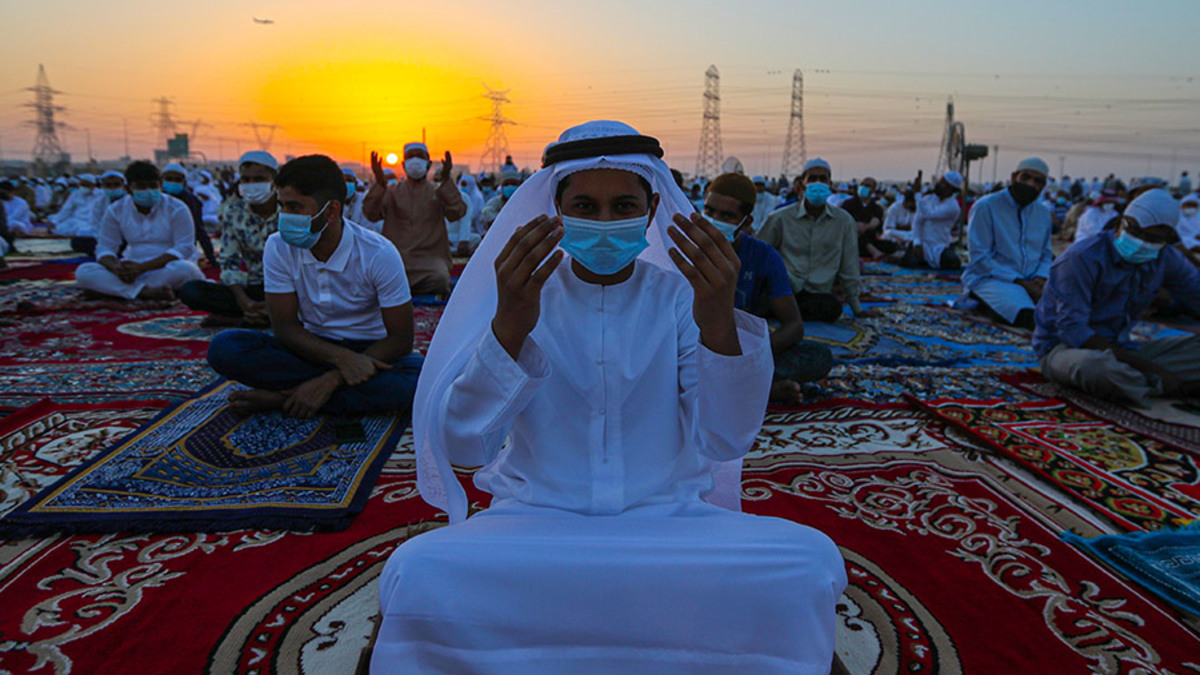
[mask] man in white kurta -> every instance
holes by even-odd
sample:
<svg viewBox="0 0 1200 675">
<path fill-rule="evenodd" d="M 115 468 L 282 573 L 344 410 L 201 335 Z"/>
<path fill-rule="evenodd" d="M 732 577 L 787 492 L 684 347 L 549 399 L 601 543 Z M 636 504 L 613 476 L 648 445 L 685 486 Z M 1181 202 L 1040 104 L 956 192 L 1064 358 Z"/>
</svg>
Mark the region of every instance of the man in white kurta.
<svg viewBox="0 0 1200 675">
<path fill-rule="evenodd" d="M 690 672 L 827 673 L 832 655 L 834 605 L 846 582 L 837 548 L 823 534 L 788 521 L 746 515 L 706 503 L 719 462 L 739 458 L 751 445 L 760 425 L 773 370 L 768 335 L 763 321 L 739 312 L 733 316 L 735 354 L 714 352 L 698 327 L 699 292 L 665 261 L 666 214 L 691 212 L 663 162 L 621 148 L 599 149 L 605 157 L 575 155 L 538 173 L 506 209 L 463 275 L 462 294 L 456 292 L 429 355 L 436 369 L 423 376 L 414 423 L 419 454 L 430 444 L 452 462 L 483 465 L 475 484 L 495 497 L 490 508 L 462 522 L 461 502 L 448 501 L 453 525 L 421 535 L 398 548 L 379 582 L 383 619 L 372 660 L 372 672 L 623 673 Z M 603 282 L 593 282 L 579 247 L 565 265 L 561 251 L 548 256 L 536 324 L 513 356 L 495 289 L 514 242 L 540 237 L 534 263 L 550 252 L 560 227 L 566 248 L 572 232 L 544 215 L 559 182 L 599 170 L 634 171 L 656 190 L 649 216 L 650 250 Z M 568 130 L 594 142 L 593 125 L 628 140 L 636 131 L 609 121 Z M 675 217 L 694 243 L 703 220 Z M 674 231 L 669 237 L 695 261 L 700 255 Z M 542 211 L 512 237 L 518 221 Z M 627 225 L 640 215 L 631 209 L 619 220 Z M 573 202 L 563 197 L 564 225 Z M 564 153 L 578 146 L 560 138 Z"/>
<path fill-rule="evenodd" d="M 53 234 L 63 236 L 94 236 L 93 215 L 97 201 L 104 200 L 103 193 L 96 189 L 96 178 L 90 174 L 81 174 L 78 178 L 80 186 L 70 188 L 70 194 L 56 213 L 47 217 L 47 221 L 51 223 Z"/>
<path fill-rule="evenodd" d="M 963 177 L 955 171 L 948 171 L 939 181 L 932 191 L 917 198 L 917 207 L 913 221 L 913 250 L 918 260 L 913 261 L 911 256 L 907 256 L 903 264 L 922 263 L 933 269 L 957 269 L 961 267 L 961 262 L 951 247 L 955 229 L 961 210 L 956 195 L 963 190 Z"/>
<path fill-rule="evenodd" d="M 1046 177 L 1038 171 L 1039 166 L 1030 167 L 1037 158 L 1031 158 L 1018 165 L 1025 167 L 1013 172 L 1009 189 L 993 193 L 979 200 L 971 210 L 969 222 L 969 260 L 963 275 L 964 287 L 1007 323 L 1029 329 L 1034 327 L 1034 309 L 1048 278 L 1053 257 L 1051 242 L 1053 224 L 1050 212 L 1039 199 L 1021 206 L 1014 194 L 1017 185 L 1040 190 Z"/>
<path fill-rule="evenodd" d="M 111 204 L 100 223 L 97 234 L 96 263 L 84 263 L 76 269 L 76 281 L 78 286 L 96 293 L 128 299 L 139 297 L 165 299 L 174 297 L 174 293 L 188 281 L 204 279 L 203 273 L 196 264 L 197 253 L 194 243 L 194 225 L 190 212 L 184 203 L 161 192 L 161 181 L 157 168 L 146 162 L 134 162 L 126 171 L 126 177 L 132 190 L 130 195 Z"/>
</svg>

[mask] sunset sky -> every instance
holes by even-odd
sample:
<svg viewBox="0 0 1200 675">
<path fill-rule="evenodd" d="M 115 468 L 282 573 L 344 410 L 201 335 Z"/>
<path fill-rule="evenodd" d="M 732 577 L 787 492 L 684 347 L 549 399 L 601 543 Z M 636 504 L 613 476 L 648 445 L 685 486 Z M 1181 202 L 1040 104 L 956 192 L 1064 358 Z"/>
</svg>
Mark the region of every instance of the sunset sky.
<svg viewBox="0 0 1200 675">
<path fill-rule="evenodd" d="M 296 0 L 213 0 L 185 3 L 126 1 L 0 0 L 0 152 L 4 159 L 29 159 L 34 139 L 29 107 L 39 64 L 44 64 L 69 128 L 59 136 L 76 161 L 86 159 L 88 133 L 94 158 L 124 156 L 126 132 L 133 157 L 149 157 L 157 143 L 155 98 L 168 97 L 180 132 L 195 132 L 192 146 L 211 160 L 228 160 L 259 145 L 250 123 L 278 125 L 269 150 L 280 156 L 323 151 L 341 161 L 362 161 L 366 150 L 394 151 L 425 131 L 433 153 L 451 150 L 458 164 L 478 169 L 492 110 L 483 85 L 510 92 L 504 115 L 518 123 L 505 129 L 517 164 L 535 167 L 543 147 L 567 126 L 595 118 L 621 119 L 662 140 L 670 163 L 685 172 L 694 171 L 702 119 L 705 69 L 715 64 L 720 71 L 723 151 L 741 159 L 748 172 L 778 174 L 788 124 L 793 70 L 804 69 L 807 151 L 828 158 L 841 178 L 871 174 L 896 180 L 935 166 L 947 101 L 952 95 L 969 141 L 999 147 L 999 157 L 974 164 L 977 177 L 1005 177 L 1021 156 L 1042 154 L 1056 173 L 1177 176 L 1181 170 L 1200 171 L 1200 1 L 1164 0 L 1137 5 L 1109 0 L 987 3 L 751 0 L 745 2 L 590 0 L 307 2 Z"/>
</svg>

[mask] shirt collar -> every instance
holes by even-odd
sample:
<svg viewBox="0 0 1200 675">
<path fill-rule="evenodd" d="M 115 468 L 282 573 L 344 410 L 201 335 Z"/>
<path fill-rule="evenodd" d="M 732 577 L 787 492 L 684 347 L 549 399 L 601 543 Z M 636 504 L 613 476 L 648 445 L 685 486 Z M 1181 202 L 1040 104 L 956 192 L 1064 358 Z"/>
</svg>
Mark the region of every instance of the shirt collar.
<svg viewBox="0 0 1200 675">
<path fill-rule="evenodd" d="M 352 224 L 343 217 L 342 224 L 342 235 L 338 246 L 328 260 L 323 263 L 313 256 L 311 250 L 307 250 L 307 255 L 302 258 L 304 264 L 321 265 L 328 269 L 339 273 L 345 271 L 354 243 L 355 237 Z"/>
</svg>

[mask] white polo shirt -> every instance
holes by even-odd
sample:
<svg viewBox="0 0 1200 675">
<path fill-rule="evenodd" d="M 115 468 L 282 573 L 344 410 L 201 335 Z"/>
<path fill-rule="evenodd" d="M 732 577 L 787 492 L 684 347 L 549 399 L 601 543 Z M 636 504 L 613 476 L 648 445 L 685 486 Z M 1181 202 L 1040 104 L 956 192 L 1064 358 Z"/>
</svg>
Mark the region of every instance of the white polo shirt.
<svg viewBox="0 0 1200 675">
<path fill-rule="evenodd" d="M 265 293 L 297 293 L 299 319 L 306 330 L 325 339 L 379 340 L 387 335 L 380 308 L 396 307 L 411 301 L 411 294 L 402 260 L 394 244 L 380 235 L 344 219 L 342 237 L 337 248 L 327 261 L 321 262 L 308 250 L 289 245 L 276 233 L 270 234 L 263 251 Z"/>
</svg>

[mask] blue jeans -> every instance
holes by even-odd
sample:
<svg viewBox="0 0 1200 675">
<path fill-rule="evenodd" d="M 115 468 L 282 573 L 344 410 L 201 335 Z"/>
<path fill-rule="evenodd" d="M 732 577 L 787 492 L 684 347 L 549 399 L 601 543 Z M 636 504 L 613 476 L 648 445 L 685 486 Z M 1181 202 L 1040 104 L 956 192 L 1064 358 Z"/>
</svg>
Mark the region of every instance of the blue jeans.
<svg viewBox="0 0 1200 675">
<path fill-rule="evenodd" d="M 291 389 L 332 369 L 329 365 L 312 363 L 295 354 L 273 335 L 255 330 L 234 329 L 220 332 L 210 343 L 207 354 L 208 362 L 218 374 L 254 388 L 276 391 Z M 353 416 L 366 414 L 409 411 L 424 358 L 419 352 L 411 352 L 393 362 L 392 369 L 379 371 L 367 381 L 358 385 L 340 387 L 320 410 L 324 414 Z M 333 343 L 361 353 L 376 341 L 370 340 L 341 340 Z"/>
</svg>

